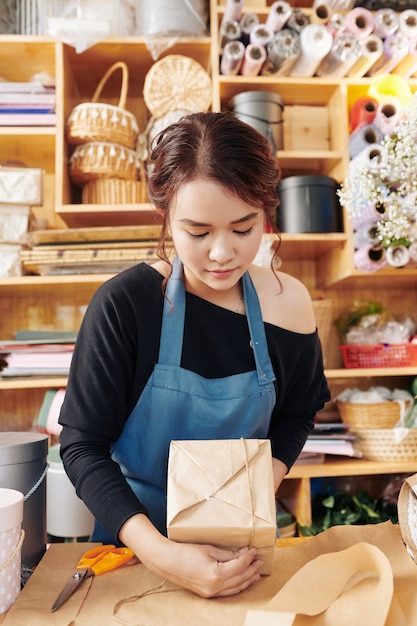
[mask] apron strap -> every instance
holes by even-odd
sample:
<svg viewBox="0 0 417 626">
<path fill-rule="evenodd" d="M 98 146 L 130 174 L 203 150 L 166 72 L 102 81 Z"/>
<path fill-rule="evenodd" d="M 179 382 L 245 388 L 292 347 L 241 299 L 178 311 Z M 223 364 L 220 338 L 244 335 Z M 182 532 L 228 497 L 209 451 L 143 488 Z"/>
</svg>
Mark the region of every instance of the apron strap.
<svg viewBox="0 0 417 626">
<path fill-rule="evenodd" d="M 167 284 L 162 321 L 159 356 L 158 360 L 159 364 L 180 366 L 182 352 L 185 312 L 185 292 L 182 263 L 176 256 L 173 262 L 173 272 Z M 275 377 L 269 355 L 264 325 L 258 297 L 250 275 L 247 271 L 242 277 L 243 287 L 243 292 L 252 347 L 254 354 L 259 385 L 264 385 L 274 381 Z"/>
</svg>

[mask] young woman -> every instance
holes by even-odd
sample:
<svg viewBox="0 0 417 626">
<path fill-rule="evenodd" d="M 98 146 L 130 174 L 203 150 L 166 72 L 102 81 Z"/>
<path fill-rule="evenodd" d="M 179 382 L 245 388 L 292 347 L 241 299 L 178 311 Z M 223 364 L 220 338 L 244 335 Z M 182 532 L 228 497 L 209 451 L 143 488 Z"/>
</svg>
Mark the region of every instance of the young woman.
<svg viewBox="0 0 417 626">
<path fill-rule="evenodd" d="M 67 473 L 96 519 L 92 540 L 121 543 L 131 547 L 148 569 L 204 597 L 234 595 L 258 580 L 261 564 L 254 550 L 244 546 L 237 553 L 207 545 L 179 544 L 166 538 L 166 479 L 169 442 L 178 439 L 270 438 L 273 452 L 273 470 L 276 490 L 298 456 L 313 425 L 314 416 L 329 398 L 311 300 L 305 286 L 289 275 L 253 264 L 266 224 L 271 225 L 278 202 L 276 192 L 280 169 L 266 138 L 229 113 L 191 114 L 162 131 L 152 152 L 149 179 L 149 196 L 163 222 L 160 245 L 160 261 L 152 265 L 143 263 L 125 271 L 103 284 L 92 298 L 78 335 L 62 413 L 61 453 Z"/>
</svg>

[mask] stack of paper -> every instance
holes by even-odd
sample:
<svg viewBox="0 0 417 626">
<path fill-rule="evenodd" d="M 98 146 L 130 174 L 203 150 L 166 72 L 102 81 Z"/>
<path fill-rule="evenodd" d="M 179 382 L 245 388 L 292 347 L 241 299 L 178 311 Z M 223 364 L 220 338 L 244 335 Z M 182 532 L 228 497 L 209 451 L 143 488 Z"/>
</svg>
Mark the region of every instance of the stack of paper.
<svg viewBox="0 0 417 626">
<path fill-rule="evenodd" d="M 34 376 L 68 376 L 74 348 L 75 340 L 59 339 L 55 338 L 29 339 L 6 341 L 0 341 L 0 376 L 4 378 Z"/>
<path fill-rule="evenodd" d="M 344 424 L 338 423 L 317 423 L 308 438 L 302 451 L 302 454 L 335 455 L 339 455 L 353 457 L 358 457 L 362 456 L 360 451 L 356 443 L 355 437 Z"/>
<path fill-rule="evenodd" d="M 46 87 L 39 83 L 35 82 L 18 82 L 0 81 L 0 126 L 54 126 L 56 123 L 55 105 L 56 101 L 54 87 Z"/>
</svg>

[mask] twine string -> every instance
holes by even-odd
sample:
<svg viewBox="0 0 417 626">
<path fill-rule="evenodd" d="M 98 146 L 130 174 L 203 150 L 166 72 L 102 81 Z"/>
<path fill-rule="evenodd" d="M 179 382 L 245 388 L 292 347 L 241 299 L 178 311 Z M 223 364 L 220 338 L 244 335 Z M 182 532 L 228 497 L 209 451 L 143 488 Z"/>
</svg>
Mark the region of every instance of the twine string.
<svg viewBox="0 0 417 626">
<path fill-rule="evenodd" d="M 40 477 L 24 497 L 24 501 L 26 501 L 38 488 L 42 482 L 46 475 L 48 469 L 50 464 L 46 464 L 46 465 Z"/>
<path fill-rule="evenodd" d="M 249 461 L 247 451 L 246 441 L 243 437 L 241 439 L 243 446 L 245 461 L 245 467 L 247 480 L 249 500 L 250 514 L 250 526 L 251 524 L 250 533 L 249 548 L 253 547 L 252 546 L 255 533 L 254 510 L 253 501 L 253 493 L 251 483 L 249 467 Z"/>
<path fill-rule="evenodd" d="M 113 619 L 124 626 L 152 626 L 149 624 L 139 623 L 135 624 L 126 621 L 119 615 L 119 611 L 122 606 L 128 603 L 135 602 L 149 595 L 161 593 L 171 592 L 182 591 L 182 589 L 178 587 L 166 587 L 168 581 L 165 578 L 161 583 L 152 588 L 147 590 L 140 594 L 128 597 L 119 601 L 114 605 L 113 612 Z"/>
<path fill-rule="evenodd" d="M 20 550 L 23 544 L 25 536 L 25 532 L 24 529 L 21 529 L 19 538 L 17 543 L 14 549 L 4 563 L 0 565 L 0 572 L 6 569 L 13 561 L 16 557 Z"/>
</svg>

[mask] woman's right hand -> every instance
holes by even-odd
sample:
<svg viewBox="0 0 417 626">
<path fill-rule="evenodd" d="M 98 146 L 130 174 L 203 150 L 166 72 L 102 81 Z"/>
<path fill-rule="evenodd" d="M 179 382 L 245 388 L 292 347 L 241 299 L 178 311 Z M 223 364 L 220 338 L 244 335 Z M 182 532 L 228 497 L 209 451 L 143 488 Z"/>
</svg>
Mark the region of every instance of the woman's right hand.
<svg viewBox="0 0 417 626">
<path fill-rule="evenodd" d="M 239 550 L 228 550 L 204 544 L 179 543 L 168 539 L 159 532 L 145 515 L 139 514 L 129 519 L 123 526 L 119 534 L 120 540 L 133 550 L 142 563 L 150 570 L 178 585 L 205 598 L 236 595 L 260 579 L 259 571 L 264 562 L 256 558 L 256 549 L 243 547 Z"/>
</svg>

